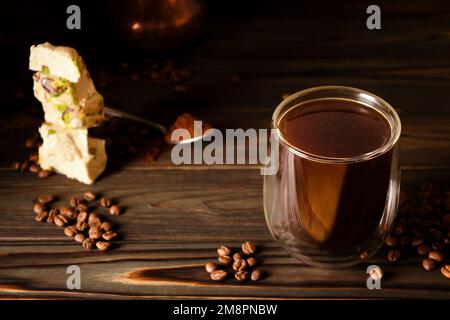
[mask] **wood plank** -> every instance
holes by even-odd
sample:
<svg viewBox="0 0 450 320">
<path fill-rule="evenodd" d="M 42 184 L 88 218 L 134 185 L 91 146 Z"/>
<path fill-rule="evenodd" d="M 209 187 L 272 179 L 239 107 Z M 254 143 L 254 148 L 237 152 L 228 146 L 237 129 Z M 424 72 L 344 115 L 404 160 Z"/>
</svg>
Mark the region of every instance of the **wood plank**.
<svg viewBox="0 0 450 320">
<path fill-rule="evenodd" d="M 221 170 L 141 170 L 125 169 L 115 174 L 104 178 L 89 189 L 112 196 L 127 208 L 125 214 L 111 219 L 118 226 L 122 237 L 114 249 L 106 253 L 88 252 L 64 236 L 61 229 L 49 224 L 35 222 L 31 211 L 32 199 L 42 193 L 56 194 L 65 197 L 88 189 L 78 183 L 61 183 L 62 177 L 40 180 L 30 185 L 30 177 L 15 174 L 2 170 L 0 176 L 3 183 L 0 190 L 0 297 L 65 298 L 162 298 L 166 297 L 203 298 L 237 297 L 242 298 L 344 298 L 450 298 L 450 288 L 440 273 L 423 271 L 418 258 L 407 257 L 397 264 L 386 263 L 385 252 L 381 251 L 367 263 L 380 265 L 386 273 L 381 290 L 368 290 L 365 286 L 367 264 L 337 271 L 311 268 L 290 257 L 273 241 L 266 227 L 262 207 L 262 178 L 256 169 L 231 170 L 227 175 Z M 206 262 L 215 259 L 217 246 L 222 243 L 236 247 L 246 239 L 254 240 L 261 249 L 258 255 L 268 276 L 260 282 L 243 284 L 233 280 L 220 284 L 210 281 L 203 267 Z M 450 175 L 450 171 L 404 170 L 403 175 L 404 189 L 415 190 L 422 181 L 431 181 L 446 187 Z M 82 290 L 76 293 L 65 288 L 66 268 L 72 264 L 80 265 L 82 272 Z"/>
</svg>

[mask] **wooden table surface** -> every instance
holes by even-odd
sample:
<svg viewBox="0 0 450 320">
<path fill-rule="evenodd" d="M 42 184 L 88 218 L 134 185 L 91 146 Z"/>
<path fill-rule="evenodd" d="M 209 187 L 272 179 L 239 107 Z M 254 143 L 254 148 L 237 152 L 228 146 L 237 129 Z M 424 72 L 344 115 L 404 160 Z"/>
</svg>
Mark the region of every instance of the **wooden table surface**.
<svg viewBox="0 0 450 320">
<path fill-rule="evenodd" d="M 0 202 L 0 298 L 349 298 L 450 298 L 450 281 L 437 272 L 424 272 L 417 258 L 405 258 L 394 264 L 387 263 L 383 249 L 366 263 L 343 270 L 323 270 L 307 266 L 287 254 L 273 241 L 265 223 L 262 202 L 262 177 L 257 166 L 175 166 L 170 161 L 170 149 L 157 161 L 149 165 L 142 156 L 105 173 L 93 186 L 87 186 L 58 175 L 43 180 L 30 173 L 15 173 L 9 169 L 11 162 L 27 153 L 22 143 L 29 129 L 35 130 L 41 118 L 21 113 L 20 103 L 12 101 L 1 107 L 14 109 L 1 117 Z M 365 6 L 357 2 L 334 6 L 316 1 L 275 7 L 264 2 L 255 10 L 250 6 L 237 10 L 212 11 L 200 37 L 172 56 L 193 71 L 194 76 L 187 84 L 188 92 L 175 94 L 171 85 L 151 83 L 144 79 L 131 81 L 123 78 L 99 89 L 107 101 L 130 112 L 167 123 L 179 113 L 188 111 L 219 128 L 267 128 L 273 111 L 285 92 L 293 92 L 309 87 L 328 84 L 350 85 L 370 91 L 384 98 L 399 110 L 403 125 L 401 144 L 402 189 L 413 191 L 423 182 L 432 182 L 449 188 L 450 170 L 450 7 L 447 1 L 403 1 L 382 5 L 382 30 L 370 31 L 365 28 Z M 35 222 L 31 208 L 33 200 L 40 194 L 55 194 L 67 200 L 68 196 L 90 190 L 115 198 L 127 209 L 123 215 L 111 219 L 119 228 L 121 239 L 110 252 L 86 252 L 81 246 L 66 238 L 61 229 L 49 224 Z M 204 263 L 215 259 L 217 245 L 224 244 L 235 247 L 245 240 L 253 240 L 260 249 L 259 257 L 268 276 L 260 282 L 237 283 L 234 279 L 223 283 L 212 282 L 204 269 Z M 381 290 L 367 290 L 365 268 L 370 264 L 377 264 L 386 271 Z M 66 268 L 71 264 L 79 265 L 82 273 L 82 290 L 68 290 Z M 242 80 L 233 86 L 226 82 L 230 74 L 238 74 Z M 31 92 L 31 81 L 27 79 L 15 84 Z M 29 103 L 38 110 L 40 104 L 30 99 Z"/>
</svg>

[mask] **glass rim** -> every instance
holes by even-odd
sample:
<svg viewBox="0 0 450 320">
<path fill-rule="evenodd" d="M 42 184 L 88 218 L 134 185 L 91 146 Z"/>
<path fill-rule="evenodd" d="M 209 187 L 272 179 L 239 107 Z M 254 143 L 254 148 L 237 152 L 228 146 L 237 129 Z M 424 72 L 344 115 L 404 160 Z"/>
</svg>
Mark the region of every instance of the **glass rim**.
<svg viewBox="0 0 450 320">
<path fill-rule="evenodd" d="M 344 163 L 359 162 L 369 160 L 386 153 L 396 145 L 400 137 L 401 131 L 401 121 L 396 111 L 388 102 L 376 95 L 367 91 L 357 88 L 346 86 L 318 86 L 302 90 L 290 95 L 279 104 L 272 115 L 272 126 L 276 131 L 280 141 L 289 151 L 299 156 L 313 161 L 327 163 Z M 321 97 L 322 98 L 336 98 L 347 99 L 361 104 L 367 107 L 374 109 L 385 117 L 389 124 L 391 131 L 390 137 L 388 141 L 378 148 L 363 154 L 351 157 L 331 157 L 323 156 L 308 152 L 291 144 L 282 134 L 278 126 L 278 121 L 287 111 L 280 113 L 286 106 L 294 100 L 304 95 L 325 90 L 339 90 L 357 94 L 363 94 L 366 98 L 370 97 L 369 100 L 376 101 L 385 107 L 389 112 L 377 108 L 376 105 L 372 105 L 353 98 L 348 98 L 340 97 L 339 94 Z M 391 121 L 387 115 L 389 113 L 393 117 Z M 394 129 L 392 122 L 396 124 Z M 304 101 L 313 100 L 314 99 L 308 99 Z"/>
</svg>

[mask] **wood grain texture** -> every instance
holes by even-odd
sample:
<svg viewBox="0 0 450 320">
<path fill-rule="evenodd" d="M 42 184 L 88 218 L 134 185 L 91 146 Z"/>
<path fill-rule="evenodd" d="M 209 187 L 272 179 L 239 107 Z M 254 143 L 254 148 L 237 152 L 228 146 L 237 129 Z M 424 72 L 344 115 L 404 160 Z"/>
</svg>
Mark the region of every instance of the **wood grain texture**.
<svg viewBox="0 0 450 320">
<path fill-rule="evenodd" d="M 170 160 L 170 149 L 156 162 L 149 164 L 142 155 L 109 168 L 93 186 L 86 186 L 59 175 L 40 180 L 34 174 L 10 172 L 11 161 L 23 159 L 29 151 L 23 146 L 25 140 L 41 122 L 42 114 L 30 115 L 29 110 L 40 110 L 39 104 L 33 99 L 26 57 L 29 44 L 42 38 L 42 29 L 18 28 L 17 32 L 7 33 L 0 40 L 13 58 L 0 82 L 0 94 L 5 97 L 0 118 L 0 222 L 0 298 L 88 298 L 128 299 L 133 298 L 256 298 L 450 298 L 450 284 L 438 271 L 424 272 L 417 258 L 407 256 L 396 264 L 387 263 L 382 250 L 366 264 L 335 271 L 312 268 L 287 255 L 272 239 L 265 223 L 262 205 L 262 178 L 256 165 L 224 166 L 174 166 Z M 403 127 L 401 140 L 402 188 L 414 192 L 422 182 L 431 181 L 448 189 L 450 174 L 450 6 L 448 1 L 433 0 L 425 2 L 400 1 L 383 3 L 383 30 L 370 33 L 365 27 L 365 4 L 359 1 L 332 4 L 322 1 L 303 3 L 293 0 L 277 6 L 262 0 L 258 7 L 243 3 L 238 11 L 232 4 L 219 2 L 211 8 L 209 21 L 197 41 L 170 55 L 193 72 L 193 78 L 187 83 L 188 92 L 175 95 L 171 84 L 154 83 L 144 78 L 134 82 L 122 71 L 112 83 L 99 89 L 107 102 L 132 113 L 168 124 L 181 112 L 189 111 L 218 128 L 268 128 L 273 110 L 285 92 L 290 93 L 312 86 L 335 84 L 356 86 L 381 96 L 399 110 Z M 125 215 L 110 218 L 122 236 L 109 253 L 88 252 L 64 236 L 63 231 L 53 225 L 35 222 L 31 208 L 34 198 L 46 192 L 60 196 L 58 204 L 67 203 L 69 197 L 87 190 L 105 194 L 119 201 L 126 208 Z M 248 239 L 255 241 L 260 248 L 259 256 L 268 275 L 261 282 L 241 284 L 234 280 L 219 283 L 211 282 L 203 267 L 206 262 L 216 259 L 216 247 L 223 242 L 233 247 Z M 115 70 L 125 60 L 134 58 L 121 51 L 112 51 L 103 62 L 93 45 L 98 29 L 91 37 L 87 35 L 79 45 L 97 83 L 99 69 Z M 381 290 L 367 290 L 365 269 L 369 263 L 381 265 L 385 272 Z M 80 265 L 82 272 L 82 290 L 72 292 L 66 288 L 66 267 L 72 264 Z M 230 74 L 239 74 L 242 80 L 235 86 L 226 82 Z M 22 9 L 24 20 L 34 16 L 31 6 Z M 23 100 L 13 96 L 18 89 L 26 93 Z M 62 31 L 54 36 L 60 40 L 71 35 Z"/>
</svg>

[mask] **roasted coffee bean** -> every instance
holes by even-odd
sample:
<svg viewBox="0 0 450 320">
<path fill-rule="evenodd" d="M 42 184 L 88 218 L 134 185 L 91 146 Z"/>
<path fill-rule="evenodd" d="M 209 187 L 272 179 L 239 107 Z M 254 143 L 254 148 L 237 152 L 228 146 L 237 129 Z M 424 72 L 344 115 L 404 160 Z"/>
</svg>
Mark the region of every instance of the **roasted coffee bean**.
<svg viewBox="0 0 450 320">
<path fill-rule="evenodd" d="M 212 262 L 208 262 L 207 264 L 206 262 L 205 268 L 208 273 L 211 273 L 217 270 L 217 268 L 218 268 L 216 264 Z"/>
<path fill-rule="evenodd" d="M 227 265 L 231 263 L 232 259 L 228 256 L 220 256 L 219 255 L 218 260 L 221 264 Z"/>
<path fill-rule="evenodd" d="M 52 223 L 54 222 L 54 218 L 59 214 L 59 210 L 55 208 L 53 208 L 49 211 L 48 215 L 47 220 L 48 223 Z"/>
<path fill-rule="evenodd" d="M 66 216 L 68 219 L 72 220 L 77 219 L 78 214 L 75 212 L 70 208 L 64 207 L 63 207 L 59 209 L 60 213 L 60 215 Z"/>
<path fill-rule="evenodd" d="M 435 242 L 433 243 L 432 244 L 432 249 L 436 251 L 443 251 L 444 249 L 443 245 L 439 244 L 441 243 Z"/>
<path fill-rule="evenodd" d="M 69 220 L 66 216 L 59 214 L 56 217 L 55 215 L 54 221 L 55 225 L 59 226 L 57 227 L 62 227 L 67 225 L 69 221 Z"/>
<path fill-rule="evenodd" d="M 47 178 L 52 175 L 52 172 L 47 170 L 40 170 L 38 174 L 38 177 L 41 178 Z"/>
<path fill-rule="evenodd" d="M 230 75 L 228 79 L 229 82 L 233 84 L 236 84 L 240 82 L 240 77 L 237 75 Z"/>
<path fill-rule="evenodd" d="M 101 221 L 99 217 L 94 213 L 90 213 L 88 219 L 88 223 L 90 227 L 97 226 L 95 227 L 99 227 L 101 225 Z"/>
<path fill-rule="evenodd" d="M 246 271 L 242 270 L 235 273 L 235 278 L 239 281 L 243 281 L 247 279 L 248 277 L 248 273 Z"/>
<path fill-rule="evenodd" d="M 217 252 L 220 257 L 221 256 L 229 256 L 227 255 L 231 254 L 231 249 L 226 246 L 222 245 L 217 249 Z"/>
<path fill-rule="evenodd" d="M 250 255 L 255 253 L 256 249 L 253 243 L 249 241 L 247 241 L 242 244 L 242 250 L 246 255 Z"/>
<path fill-rule="evenodd" d="M 391 235 L 387 237 L 385 242 L 387 246 L 394 247 L 398 245 L 398 241 L 396 237 L 392 235 Z"/>
<path fill-rule="evenodd" d="M 257 262 L 255 258 L 253 257 L 251 257 L 247 259 L 247 262 L 248 266 L 252 267 L 256 266 Z"/>
<path fill-rule="evenodd" d="M 235 261 L 241 259 L 242 259 L 242 255 L 239 253 L 237 252 L 233 254 L 233 260 Z"/>
<path fill-rule="evenodd" d="M 28 170 L 33 173 L 38 173 L 40 169 L 40 166 L 34 163 L 33 163 L 29 166 Z"/>
<path fill-rule="evenodd" d="M 444 238 L 442 241 L 444 244 L 449 245 L 450 245 L 450 239 L 448 238 Z"/>
<path fill-rule="evenodd" d="M 398 260 L 400 258 L 401 254 L 400 250 L 394 249 L 396 250 L 390 250 L 388 253 L 388 260 L 392 262 L 394 262 Z"/>
<path fill-rule="evenodd" d="M 121 212 L 121 208 L 117 205 L 112 205 L 109 209 L 109 213 L 114 216 L 118 216 Z"/>
<path fill-rule="evenodd" d="M 13 162 L 11 166 L 11 170 L 14 171 L 19 171 L 20 167 L 20 163 L 16 161 L 17 162 Z"/>
<path fill-rule="evenodd" d="M 394 233 L 399 236 L 400 236 L 406 233 L 406 231 L 407 231 L 405 226 L 401 224 L 398 224 L 394 229 Z"/>
<path fill-rule="evenodd" d="M 112 203 L 112 202 L 109 198 L 103 197 L 102 197 L 99 202 L 100 206 L 103 207 L 107 208 L 111 207 Z"/>
<path fill-rule="evenodd" d="M 262 272 L 260 270 L 256 269 L 251 272 L 251 276 L 250 276 L 252 281 L 256 281 L 260 280 L 262 276 Z"/>
<path fill-rule="evenodd" d="M 77 221 L 76 225 L 76 229 L 82 232 L 86 231 L 89 227 L 88 223 L 85 221 Z"/>
<path fill-rule="evenodd" d="M 48 216 L 48 212 L 47 211 L 44 211 L 37 213 L 35 217 L 35 220 L 39 222 L 42 222 L 46 220 Z"/>
<path fill-rule="evenodd" d="M 210 275 L 211 279 L 215 281 L 220 281 L 225 279 L 227 275 L 227 272 L 223 270 L 216 270 L 210 273 Z"/>
<path fill-rule="evenodd" d="M 88 201 L 94 201 L 96 198 L 96 194 L 95 194 L 92 192 L 88 191 L 83 194 L 83 198 Z"/>
<path fill-rule="evenodd" d="M 424 269 L 428 271 L 430 271 L 436 268 L 436 262 L 434 260 L 427 258 L 426 258 L 422 260 L 422 264 Z"/>
<path fill-rule="evenodd" d="M 51 195 L 47 195 L 49 194 L 45 195 L 42 195 L 37 198 L 37 201 L 42 204 L 44 204 L 51 203 L 54 199 L 55 198 Z"/>
<path fill-rule="evenodd" d="M 42 212 L 45 211 L 45 205 L 41 203 L 36 203 L 33 207 L 33 212 L 37 214 Z"/>
<path fill-rule="evenodd" d="M 100 239 L 102 237 L 103 233 L 97 226 L 94 226 L 89 229 L 89 237 L 93 239 Z"/>
<path fill-rule="evenodd" d="M 419 255 L 426 255 L 431 251 L 431 247 L 429 245 L 423 244 L 418 247 L 417 246 L 417 251 Z"/>
<path fill-rule="evenodd" d="M 450 264 L 445 264 L 447 265 L 442 266 L 440 270 L 441 272 L 445 277 L 450 279 Z"/>
<path fill-rule="evenodd" d="M 98 241 L 96 244 L 97 249 L 101 251 L 104 251 L 110 248 L 111 244 L 110 242 L 104 241 Z"/>
<path fill-rule="evenodd" d="M 178 93 L 183 93 L 187 91 L 187 87 L 183 85 L 177 85 L 174 87 L 174 91 Z"/>
<path fill-rule="evenodd" d="M 88 216 L 87 212 L 86 211 L 82 211 L 78 213 L 77 220 L 78 222 L 82 222 L 87 220 Z"/>
<path fill-rule="evenodd" d="M 86 211 L 87 211 L 87 207 L 86 204 L 82 203 L 80 203 L 75 209 L 75 211 L 79 212 Z"/>
<path fill-rule="evenodd" d="M 112 224 L 110 222 L 106 221 L 102 223 L 101 222 L 100 229 L 106 232 L 111 231 L 112 229 Z"/>
<path fill-rule="evenodd" d="M 411 243 L 411 245 L 417 247 L 423 244 L 424 240 L 424 239 L 420 237 L 421 238 L 418 238 L 414 239 Z"/>
<path fill-rule="evenodd" d="M 430 253 L 429 251 L 428 258 L 431 259 L 432 259 L 438 262 L 442 262 L 444 260 L 444 256 L 441 252 L 435 251 L 431 251 Z"/>
<path fill-rule="evenodd" d="M 30 164 L 28 160 L 26 160 L 21 164 L 20 169 L 21 172 L 26 172 L 28 170 L 29 166 L 29 164 Z"/>
<path fill-rule="evenodd" d="M 104 238 L 102 239 L 109 241 L 117 237 L 117 233 L 113 231 L 108 231 L 104 233 L 103 233 L 102 237 Z"/>
<path fill-rule="evenodd" d="M 37 143 L 37 140 L 35 138 L 31 137 L 32 138 L 28 138 L 25 142 L 25 146 L 26 148 L 30 148 L 30 149 L 35 147 Z"/>
<path fill-rule="evenodd" d="M 233 270 L 237 271 L 244 270 L 246 268 L 247 264 L 246 260 L 242 259 L 237 259 L 239 260 L 234 261 L 233 266 L 232 264 Z"/>
<path fill-rule="evenodd" d="M 69 226 L 64 229 L 64 232 L 66 236 L 71 237 L 75 236 L 77 234 L 77 230 L 75 226 L 71 225 L 73 226 Z"/>
<path fill-rule="evenodd" d="M 83 242 L 82 245 L 84 248 L 89 250 L 94 248 L 95 244 L 95 241 L 94 240 L 90 238 L 86 238 Z"/>
<path fill-rule="evenodd" d="M 73 208 L 77 208 L 80 204 L 80 199 L 77 197 L 72 197 L 69 202 L 70 206 Z"/>
<path fill-rule="evenodd" d="M 77 233 L 74 238 L 75 241 L 79 243 L 83 243 L 86 237 L 85 236 L 83 233 Z"/>
</svg>

